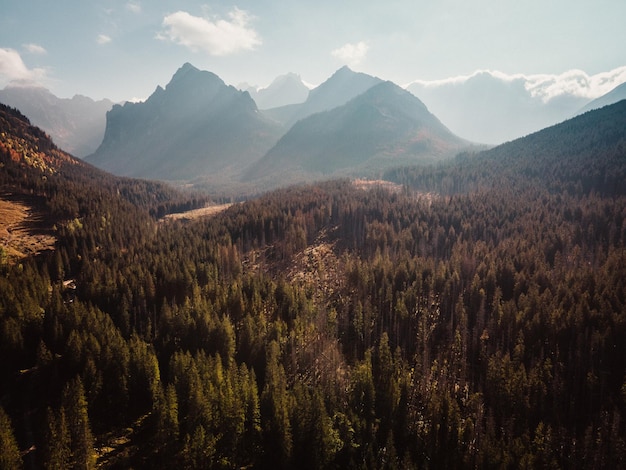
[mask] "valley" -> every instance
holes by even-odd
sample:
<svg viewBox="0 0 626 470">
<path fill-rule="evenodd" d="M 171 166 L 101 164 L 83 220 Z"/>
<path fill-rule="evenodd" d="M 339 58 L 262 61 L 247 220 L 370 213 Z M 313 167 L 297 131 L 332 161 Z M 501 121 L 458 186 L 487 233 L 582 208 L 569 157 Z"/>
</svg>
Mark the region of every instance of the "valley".
<svg viewBox="0 0 626 470">
<path fill-rule="evenodd" d="M 0 104 L 0 173 L 3 261 L 0 265 L 0 452 L 16 468 L 408 468 L 618 468 L 626 458 L 626 343 L 626 100 L 606 106 L 491 149 L 465 145 L 419 103 L 390 82 L 382 82 L 333 109 L 301 119 L 263 156 L 245 167 L 247 178 L 271 169 L 277 179 L 261 191 L 257 178 L 234 180 L 258 193 L 211 199 L 184 179 L 185 191 L 159 181 L 110 174 L 64 152 L 17 110 Z M 173 82 L 143 105 L 153 106 L 184 82 L 199 80 L 207 98 L 235 104 L 256 125 L 254 103 L 216 78 L 185 65 Z M 109 149 L 140 148 L 129 132 L 132 113 L 151 115 L 143 107 L 116 107 L 119 127 Z M 183 142 L 163 133 L 177 117 L 160 115 L 151 128 L 162 142 Z M 415 160 L 428 143 L 436 143 L 427 153 L 434 161 Z M 199 149 L 206 145 L 200 126 L 193 132 Z M 162 169 L 178 161 L 165 152 Z M 433 158 L 446 142 L 451 154 Z M 392 159 L 412 146 L 412 154 Z"/>
</svg>

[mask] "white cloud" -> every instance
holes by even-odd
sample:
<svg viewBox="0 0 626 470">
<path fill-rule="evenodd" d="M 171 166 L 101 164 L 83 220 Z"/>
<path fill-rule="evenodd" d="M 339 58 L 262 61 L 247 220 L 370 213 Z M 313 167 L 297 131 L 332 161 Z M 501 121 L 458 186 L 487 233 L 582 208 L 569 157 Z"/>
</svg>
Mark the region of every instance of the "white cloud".
<svg viewBox="0 0 626 470">
<path fill-rule="evenodd" d="M 416 80 L 405 86 L 405 88 L 413 84 L 430 88 L 463 84 L 471 79 L 481 75 L 487 75 L 505 82 L 521 81 L 524 87 L 532 97 L 539 98 L 545 102 L 560 96 L 573 96 L 590 99 L 594 99 L 605 94 L 626 81 L 626 65 L 607 72 L 602 72 L 591 76 L 580 70 L 572 70 L 559 74 L 533 74 L 529 75 L 519 74 L 508 74 L 498 71 L 478 70 L 469 75 L 464 75 L 437 80 Z"/>
<path fill-rule="evenodd" d="M 127 10 L 131 11 L 133 13 L 137 13 L 135 14 L 141 13 L 141 6 L 139 2 L 130 1 L 128 2 L 127 2 L 125 6 Z"/>
<path fill-rule="evenodd" d="M 350 66 L 358 65 L 366 56 L 370 46 L 365 41 L 361 41 L 357 43 L 348 43 L 339 48 L 331 51 L 331 55 Z"/>
<path fill-rule="evenodd" d="M 539 97 L 544 101 L 548 101 L 553 98 L 563 95 L 571 95 L 590 99 L 594 99 L 607 93 L 620 84 L 626 82 L 626 65 L 610 71 L 596 74 L 590 76 L 583 71 L 579 70 L 574 70 L 568 71 L 559 75 L 531 75 L 527 77 L 526 88 L 533 97 Z"/>
<path fill-rule="evenodd" d="M 211 19 L 194 16 L 184 11 L 179 11 L 166 16 L 163 21 L 163 30 L 157 37 L 189 48 L 194 51 L 201 50 L 215 56 L 224 56 L 247 50 L 253 50 L 263 42 L 255 30 L 249 26 L 251 18 L 246 11 L 235 8 L 228 15 L 228 19 L 211 18 Z"/>
<path fill-rule="evenodd" d="M 0 80 L 5 83 L 12 82 L 18 82 L 31 84 L 39 82 L 45 78 L 45 70 L 40 68 L 29 69 L 23 61 L 19 53 L 12 49 L 4 48 L 0 48 Z"/>
<path fill-rule="evenodd" d="M 24 49 L 28 52 L 32 54 L 38 54 L 42 55 L 47 53 L 46 49 L 40 45 L 32 43 L 28 43 L 30 44 L 23 44 Z"/>
<path fill-rule="evenodd" d="M 96 39 L 96 41 L 99 45 L 103 45 L 111 42 L 112 40 L 113 39 L 109 36 L 104 34 L 99 34 Z"/>
</svg>

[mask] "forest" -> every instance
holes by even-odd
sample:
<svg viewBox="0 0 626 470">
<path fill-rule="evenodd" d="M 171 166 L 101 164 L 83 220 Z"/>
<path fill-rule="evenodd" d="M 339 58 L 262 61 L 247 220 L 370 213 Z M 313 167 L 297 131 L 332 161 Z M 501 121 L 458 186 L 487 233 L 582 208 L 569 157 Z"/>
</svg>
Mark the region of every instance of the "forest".
<svg viewBox="0 0 626 470">
<path fill-rule="evenodd" d="M 55 250 L 22 259 L 0 258 L 0 468 L 364 468 L 368 469 L 481 468 L 621 468 L 626 455 L 626 101 L 506 145 L 435 167 L 402 168 L 384 175 L 398 186 L 358 188 L 349 179 L 281 189 L 233 206 L 213 218 L 162 221 L 164 214 L 199 207 L 208 201 L 201 196 L 181 193 L 159 183 L 116 178 L 70 159 L 15 110 L 0 108 L 0 186 L 43 198 L 57 237 Z"/>
</svg>

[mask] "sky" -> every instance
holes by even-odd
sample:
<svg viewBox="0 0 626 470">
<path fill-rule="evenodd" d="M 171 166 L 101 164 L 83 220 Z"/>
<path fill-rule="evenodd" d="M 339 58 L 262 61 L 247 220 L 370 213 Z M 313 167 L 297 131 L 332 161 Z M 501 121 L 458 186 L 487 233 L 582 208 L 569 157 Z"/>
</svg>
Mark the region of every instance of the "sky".
<svg viewBox="0 0 626 470">
<path fill-rule="evenodd" d="M 0 0 L 0 89 L 10 83 L 36 83 L 66 99 L 78 93 L 96 99 L 108 98 L 115 101 L 147 98 L 158 85 L 165 86 L 178 68 L 186 62 L 219 75 L 227 84 L 266 86 L 277 76 L 290 72 L 298 73 L 307 84 L 318 85 L 343 65 L 403 85 L 416 81 L 437 83 L 469 77 L 477 71 L 488 70 L 506 77 L 524 76 L 543 77 L 558 88 L 564 76 L 567 80 L 565 87 L 582 87 L 590 97 L 626 80 L 626 1 L 620 0 L 327 0 L 308 2 L 289 0 L 190 1 L 146 0 Z"/>
</svg>

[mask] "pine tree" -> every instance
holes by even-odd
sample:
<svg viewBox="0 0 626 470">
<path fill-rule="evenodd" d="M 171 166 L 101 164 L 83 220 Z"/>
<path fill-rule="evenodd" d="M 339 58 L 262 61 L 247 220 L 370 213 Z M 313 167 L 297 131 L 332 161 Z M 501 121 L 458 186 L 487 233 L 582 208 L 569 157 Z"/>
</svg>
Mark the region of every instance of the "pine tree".
<svg viewBox="0 0 626 470">
<path fill-rule="evenodd" d="M 261 398 L 261 410 L 264 432 L 264 448 L 267 455 L 277 468 L 284 468 L 288 466 L 292 450 L 292 434 L 290 424 L 290 406 L 285 373 L 283 366 L 279 362 L 279 344 L 273 340 L 268 347 L 265 385 Z"/>
<path fill-rule="evenodd" d="M 63 470 L 70 466 L 71 459 L 70 436 L 65 411 L 62 406 L 57 414 L 49 407 L 47 411 L 43 461 L 44 459 L 44 467 L 49 470 Z"/>
<path fill-rule="evenodd" d="M 0 407 L 0 470 L 12 470 L 22 468 L 23 465 L 18 446 L 14 434 L 10 419 L 2 407 Z"/>
<path fill-rule="evenodd" d="M 88 415 L 88 407 L 82 382 L 80 377 L 75 377 L 66 387 L 63 394 L 63 408 L 65 409 L 71 441 L 72 461 L 72 468 L 84 470 L 95 468 L 95 463 L 94 442 L 90 427 Z"/>
</svg>

